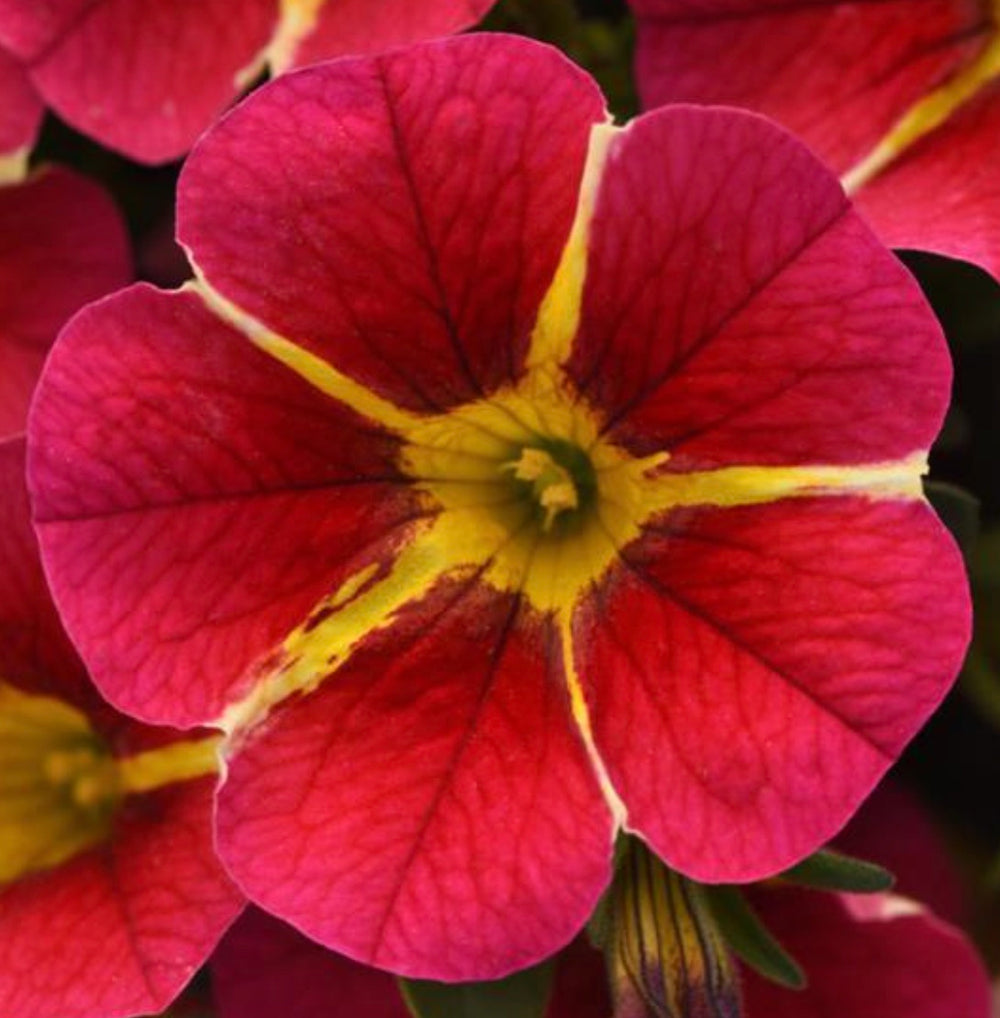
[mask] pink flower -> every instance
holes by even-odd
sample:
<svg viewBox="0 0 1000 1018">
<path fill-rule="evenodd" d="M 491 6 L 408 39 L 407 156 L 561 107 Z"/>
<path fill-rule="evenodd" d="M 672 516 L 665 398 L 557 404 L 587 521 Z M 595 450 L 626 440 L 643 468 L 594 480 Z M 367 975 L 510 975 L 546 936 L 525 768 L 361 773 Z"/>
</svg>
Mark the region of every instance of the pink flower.
<svg viewBox="0 0 1000 1018">
<path fill-rule="evenodd" d="M 882 239 L 893 247 L 925 249 L 973 261 L 1000 278 L 1000 177 L 994 170 L 1000 155 L 1000 32 L 996 5 L 962 0 L 902 0 L 888 4 L 841 2 L 802 5 L 743 0 L 629 0 L 639 22 L 637 78 L 646 105 L 691 101 L 744 106 L 764 113 L 791 128 L 837 170 Z"/>
<path fill-rule="evenodd" d="M 218 802 L 218 850 L 239 884 L 258 904 L 347 956 L 407 974 L 448 980 L 495 977 L 551 954 L 579 931 L 609 880 L 615 830 L 636 830 L 673 867 L 707 882 L 756 880 L 796 861 L 836 833 L 948 689 L 966 646 L 970 613 L 960 555 L 921 497 L 920 474 L 947 402 L 950 373 L 942 335 L 913 281 L 847 203 L 838 184 L 796 140 L 754 115 L 687 108 L 662 111 L 612 129 L 595 84 L 553 50 L 508 36 L 472 36 L 290 74 L 252 96 L 203 139 L 181 175 L 178 226 L 200 278 L 177 294 L 139 286 L 86 309 L 62 334 L 33 407 L 31 469 L 37 523 L 58 605 L 101 690 L 121 709 L 151 723 L 218 726 L 227 733 L 227 777 Z"/>
<path fill-rule="evenodd" d="M 148 728 L 120 715 L 101 700 L 61 627 L 45 586 L 30 525 L 24 481 L 24 440 L 0 441 L 0 957 L 0 1014 L 22 1018 L 116 1018 L 161 1011 L 180 992 L 240 910 L 243 902 L 214 856 L 210 822 L 218 737 Z"/>
<path fill-rule="evenodd" d="M 107 146 L 143 162 L 160 163 L 182 156 L 211 122 L 260 74 L 351 53 L 367 53 L 456 31 L 476 22 L 495 0 L 187 0 L 0 0 L 0 42 L 29 68 L 32 83 L 48 105 L 73 126 Z"/>
</svg>

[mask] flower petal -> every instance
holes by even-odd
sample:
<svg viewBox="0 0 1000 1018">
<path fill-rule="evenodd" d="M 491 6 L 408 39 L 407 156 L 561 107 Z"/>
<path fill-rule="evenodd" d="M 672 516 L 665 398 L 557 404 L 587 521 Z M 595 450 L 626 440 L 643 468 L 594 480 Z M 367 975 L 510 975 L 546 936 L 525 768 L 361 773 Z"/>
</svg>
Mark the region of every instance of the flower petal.
<svg viewBox="0 0 1000 1018">
<path fill-rule="evenodd" d="M 226 705 L 253 688 L 252 665 L 278 648 L 284 637 L 353 572 L 390 557 L 419 508 L 395 468 L 396 440 L 325 396 L 210 314 L 193 293 L 167 294 L 139 285 L 82 312 L 62 334 L 40 386 L 32 420 L 30 468 L 38 529 L 49 577 L 69 630 L 106 697 L 135 717 L 187 727 L 216 718 Z"/>
<path fill-rule="evenodd" d="M 581 325 L 568 368 L 579 385 L 606 412 L 611 435 L 634 451 L 671 453 L 670 470 L 736 465 L 877 463 L 902 459 L 929 446 L 940 425 L 949 396 L 950 368 L 941 330 L 912 279 L 851 210 L 836 180 L 791 136 L 751 113 L 678 107 L 640 117 L 612 143 L 594 217 Z"/>
<path fill-rule="evenodd" d="M 179 187 L 178 234 L 213 289 L 256 319 L 393 401 L 408 408 L 438 408 L 477 397 L 517 374 L 542 297 L 555 270 L 573 219 L 590 126 L 604 117 L 603 99 L 592 80 L 552 49 L 512 37 L 468 36 L 400 51 L 381 58 L 338 62 L 287 75 L 254 94 L 200 143 L 186 165 Z"/>
<path fill-rule="evenodd" d="M 278 18 L 276 0 L 199 0 L 194 11 L 190 0 L 59 0 L 25 4 L 16 0 L 0 0 L 4 40 L 31 65 L 33 81 L 48 104 L 73 126 L 111 148 L 145 162 L 163 162 L 183 155 L 204 129 L 243 90 L 246 74 L 267 42 Z"/>
<path fill-rule="evenodd" d="M 0 890 L 0 952 L 5 960 L 0 972 L 0 1012 L 20 1018 L 116 1018 L 161 1011 L 189 981 L 242 906 L 242 899 L 224 875 L 213 854 L 210 824 L 213 780 L 205 779 L 142 797 L 124 808 L 110 845 L 89 852 L 54 870 L 18 881 Z"/>
<path fill-rule="evenodd" d="M 17 165 L 22 167 L 28 151 L 34 142 L 43 113 L 42 103 L 32 87 L 26 71 L 11 55 L 0 49 L 0 180 L 16 174 L 4 172 L 8 160 L 22 160 Z"/>
<path fill-rule="evenodd" d="M 304 937 L 286 924 L 251 906 L 226 935 L 213 956 L 211 968 L 213 991 L 221 1018 L 273 1018 L 279 1014 L 286 1018 L 322 1018 L 330 1014 L 331 1002 L 335 1001 L 338 1013 L 374 1018 L 411 1018 L 396 980 L 385 973 L 362 965 L 329 951 Z"/>
<path fill-rule="evenodd" d="M 812 1018 L 820 1014 L 849 1015 L 854 1018 L 991 1018 L 990 989 L 987 974 L 973 947 L 958 930 L 940 921 L 910 901 L 890 895 L 861 898 L 845 895 L 833 896 L 786 888 L 757 893 L 755 904 L 766 924 L 805 967 L 810 982 L 804 991 L 788 991 L 748 971 L 745 982 L 748 1018 Z"/>
<path fill-rule="evenodd" d="M 841 827 L 941 699 L 960 665 L 968 637 L 969 603 L 960 556 L 946 532 L 922 502 L 834 497 L 793 499 L 750 507 L 679 510 L 624 552 L 622 565 L 574 619 L 580 675 L 591 710 L 595 742 L 628 812 L 627 827 L 641 834 L 669 865 L 703 882 L 743 882 L 769 876 L 815 850 Z"/>
<path fill-rule="evenodd" d="M 1000 279 L 1000 182 L 993 170 L 1000 158 L 1000 84 L 995 84 L 960 109 L 945 125 L 923 139 L 859 190 L 855 201 L 883 240 L 893 247 L 929 250 L 976 263 Z"/>
<path fill-rule="evenodd" d="M 647 108 L 677 102 L 714 103 L 752 108 L 786 125 L 840 173 L 867 154 L 906 109 L 978 50 L 989 25 L 981 5 L 969 0 L 898 0 L 892 3 L 823 1 L 805 4 L 785 0 L 765 3 L 753 0 L 629 0 L 639 19 L 637 78 Z"/>
<path fill-rule="evenodd" d="M 377 5 L 368 0 L 327 0 L 319 12 L 315 27 L 294 52 L 294 64 L 301 66 L 347 54 L 361 55 L 413 43 L 458 31 L 477 22 L 496 0 L 382 0 Z"/>
<path fill-rule="evenodd" d="M 487 590 L 472 580 L 441 582 L 423 601 L 400 612 L 393 626 L 368 640 L 318 692 L 281 706 L 235 750 L 219 800 L 218 845 L 225 864 L 253 900 L 341 954 L 403 974 L 447 981 L 497 978 L 541 959 L 569 941 L 585 922 L 610 876 L 612 821 L 582 741 L 573 723 L 551 623 L 526 613 L 516 597 Z"/>
<path fill-rule="evenodd" d="M 28 405 L 49 346 L 66 320 L 84 304 L 126 284 L 132 275 L 125 225 L 108 195 L 94 183 L 65 169 L 50 168 L 36 174 L 22 184 L 0 188 L 0 233 L 5 239 L 0 251 L 0 438 L 24 430 Z"/>
</svg>

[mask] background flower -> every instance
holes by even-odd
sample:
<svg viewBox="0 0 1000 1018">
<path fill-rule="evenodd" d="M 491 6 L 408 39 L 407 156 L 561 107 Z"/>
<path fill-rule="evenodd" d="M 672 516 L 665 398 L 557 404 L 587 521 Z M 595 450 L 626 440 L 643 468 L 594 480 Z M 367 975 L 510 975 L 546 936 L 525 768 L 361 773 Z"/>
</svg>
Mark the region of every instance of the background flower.
<svg viewBox="0 0 1000 1018">
<path fill-rule="evenodd" d="M 39 2 L 0 0 L 0 42 L 30 69 L 31 82 L 48 105 L 74 127 L 110 147 L 143 162 L 157 163 L 181 157 L 211 122 L 260 74 L 346 54 L 371 52 L 459 30 L 477 21 L 493 0 L 238 0 L 101 0 L 46 0 Z"/>
<path fill-rule="evenodd" d="M 90 684 L 84 668 L 63 631 L 47 591 L 29 521 L 24 479 L 24 440 L 0 441 L 0 883 L 0 1013 L 26 1018 L 120 1018 L 162 1010 L 188 982 L 242 906 L 242 898 L 223 873 L 212 848 L 211 815 L 215 765 L 214 742 L 203 733 L 189 735 L 138 725 L 107 706 Z"/>
</svg>

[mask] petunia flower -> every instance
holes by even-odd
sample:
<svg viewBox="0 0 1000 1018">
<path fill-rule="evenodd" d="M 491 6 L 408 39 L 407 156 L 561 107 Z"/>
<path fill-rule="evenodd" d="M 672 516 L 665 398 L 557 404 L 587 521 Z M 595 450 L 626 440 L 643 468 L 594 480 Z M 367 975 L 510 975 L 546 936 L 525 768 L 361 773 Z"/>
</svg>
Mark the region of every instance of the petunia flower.
<svg viewBox="0 0 1000 1018">
<path fill-rule="evenodd" d="M 84 304 L 126 285 L 133 277 L 125 225 L 109 196 L 95 183 L 67 169 L 49 166 L 0 187 L 0 439 L 25 430 L 29 402 L 45 357 L 61 326 Z M 4 70 L 0 67 L 0 90 Z"/>
<path fill-rule="evenodd" d="M 995 0 L 903 0 L 889 4 L 840 1 L 818 4 L 770 3 L 748 0 L 629 0 L 638 20 L 637 79 L 644 103 L 650 107 L 672 102 L 703 102 L 743 106 L 771 116 L 797 133 L 840 174 L 861 209 L 884 241 L 894 247 L 925 249 L 975 262 L 1000 278 L 1000 180 L 993 169 L 1000 156 L 1000 7 Z"/>
<path fill-rule="evenodd" d="M 921 496 L 920 475 L 948 399 L 949 367 L 941 332 L 913 281 L 852 209 L 835 179 L 793 138 L 755 115 L 684 107 L 655 112 L 620 130 L 609 125 L 597 85 L 552 49 L 508 36 L 472 36 L 290 74 L 255 94 L 208 134 L 187 163 L 179 185 L 179 232 L 199 279 L 177 294 L 139 285 L 83 310 L 60 336 L 33 407 L 30 469 L 38 532 L 63 618 L 103 692 L 123 711 L 149 722 L 226 730 L 227 775 L 218 802 L 218 850 L 237 881 L 255 902 L 346 956 L 413 976 L 451 980 L 495 978 L 550 954 L 580 930 L 610 878 L 614 832 L 635 830 L 673 867 L 703 881 L 752 881 L 799 860 L 839 829 L 948 689 L 967 642 L 970 608 L 959 554 Z"/>
<path fill-rule="evenodd" d="M 44 583 L 24 491 L 24 439 L 0 441 L 0 958 L 0 1014 L 14 1018 L 115 1018 L 160 1011 L 180 992 L 240 910 L 243 901 L 213 855 L 210 823 L 218 736 L 152 729 L 126 718 L 106 705 L 93 687 L 61 627 Z"/>
<path fill-rule="evenodd" d="M 160 163 L 181 157 L 221 112 L 261 74 L 347 54 L 363 54 L 454 32 L 478 22 L 495 0 L 238 0 L 39 0 L 0 0 L 0 42 L 30 69 L 32 83 L 49 106 L 75 128 L 111 148 L 141 162 Z"/>
</svg>

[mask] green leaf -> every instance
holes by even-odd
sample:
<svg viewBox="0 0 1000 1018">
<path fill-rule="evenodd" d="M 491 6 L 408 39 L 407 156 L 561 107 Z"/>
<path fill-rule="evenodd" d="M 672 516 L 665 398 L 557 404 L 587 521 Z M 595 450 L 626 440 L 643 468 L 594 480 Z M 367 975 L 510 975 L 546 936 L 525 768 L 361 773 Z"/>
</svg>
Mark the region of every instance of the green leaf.
<svg viewBox="0 0 1000 1018">
<path fill-rule="evenodd" d="M 553 976 L 553 963 L 546 963 L 516 973 L 499 981 L 472 983 L 448 984 L 419 980 L 400 979 L 400 989 L 409 1009 L 416 1018 L 542 1018 L 548 1004 Z"/>
<path fill-rule="evenodd" d="M 924 480 L 924 492 L 943 522 L 951 532 L 963 553 L 968 556 L 978 537 L 980 528 L 980 503 L 972 494 L 955 485 L 935 480 Z"/>
<path fill-rule="evenodd" d="M 803 989 L 807 984 L 805 972 L 765 927 L 736 887 L 719 885 L 702 887 L 714 917 L 730 949 L 745 963 L 767 979 L 790 989 Z"/>
<path fill-rule="evenodd" d="M 893 874 L 879 865 L 826 849 L 815 853 L 780 875 L 782 879 L 790 883 L 821 890 L 860 893 L 874 893 L 888 891 L 895 882 Z"/>
</svg>

